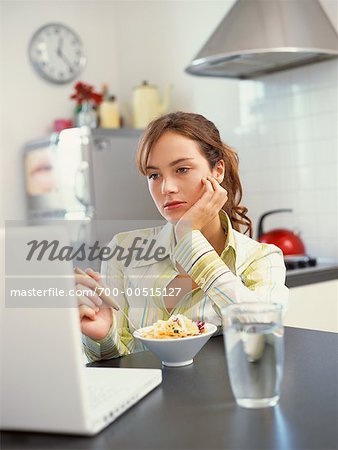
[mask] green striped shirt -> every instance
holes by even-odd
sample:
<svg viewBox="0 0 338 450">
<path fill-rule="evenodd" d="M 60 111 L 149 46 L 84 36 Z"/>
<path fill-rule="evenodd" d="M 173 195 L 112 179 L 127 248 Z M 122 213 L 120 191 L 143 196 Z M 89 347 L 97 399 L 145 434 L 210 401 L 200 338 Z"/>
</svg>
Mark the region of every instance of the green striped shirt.
<svg viewBox="0 0 338 450">
<path fill-rule="evenodd" d="M 285 308 L 288 298 L 288 290 L 285 284 L 285 266 L 281 250 L 273 245 L 260 243 L 232 229 L 230 219 L 222 209 L 219 214 L 222 226 L 226 234 L 226 243 L 220 257 L 200 231 L 196 230 L 186 234 L 176 243 L 173 225 L 169 222 L 164 226 L 131 231 L 115 235 L 109 245 L 112 250 L 118 247 L 130 248 L 136 237 L 141 244 L 145 239 L 155 242 L 152 253 L 158 248 L 162 249 L 161 259 L 132 259 L 129 263 L 113 258 L 102 262 L 101 273 L 105 282 L 122 310 L 136 328 L 148 326 L 160 319 L 165 320 L 172 314 L 182 314 L 193 320 L 199 320 L 213 323 L 221 329 L 222 324 L 221 309 L 232 303 L 248 301 L 257 301 L 281 303 Z M 97 341 L 83 335 L 84 350 L 89 360 L 109 359 L 143 350 L 143 346 L 131 336 L 134 330 L 127 319 L 119 312 L 114 311 L 112 328 L 104 339 Z M 170 312 L 167 310 L 163 296 L 166 287 L 179 273 L 176 267 L 177 262 L 199 287 L 184 295 Z"/>
</svg>

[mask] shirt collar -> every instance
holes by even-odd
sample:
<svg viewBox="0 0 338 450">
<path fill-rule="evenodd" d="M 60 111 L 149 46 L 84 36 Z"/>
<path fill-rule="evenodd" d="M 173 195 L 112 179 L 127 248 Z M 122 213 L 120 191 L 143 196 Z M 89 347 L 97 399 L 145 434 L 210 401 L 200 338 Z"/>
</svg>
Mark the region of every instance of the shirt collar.
<svg viewBox="0 0 338 450">
<path fill-rule="evenodd" d="M 172 225 L 169 221 L 160 231 L 157 236 L 153 238 L 157 240 L 152 253 L 158 248 L 161 247 L 165 249 L 165 252 L 161 255 L 161 259 L 163 258 L 169 257 L 175 267 L 174 250 L 176 245 L 176 241 L 173 223 Z M 221 222 L 222 227 L 227 235 L 227 237 L 224 249 L 221 255 L 222 260 L 231 246 L 235 253 L 236 254 L 235 238 L 230 219 L 226 212 L 224 210 L 220 210 L 219 215 Z M 143 260 L 135 261 L 135 260 L 130 263 L 131 267 L 135 267 L 146 266 L 152 264 L 157 261 L 151 260 Z"/>
<path fill-rule="evenodd" d="M 235 250 L 236 250 L 235 239 L 233 230 L 231 222 L 229 217 L 225 211 L 224 210 L 220 210 L 219 215 L 221 222 L 222 228 L 223 226 L 224 231 L 227 235 L 226 243 L 225 246 L 224 250 L 226 250 L 230 247 L 231 247 Z"/>
</svg>

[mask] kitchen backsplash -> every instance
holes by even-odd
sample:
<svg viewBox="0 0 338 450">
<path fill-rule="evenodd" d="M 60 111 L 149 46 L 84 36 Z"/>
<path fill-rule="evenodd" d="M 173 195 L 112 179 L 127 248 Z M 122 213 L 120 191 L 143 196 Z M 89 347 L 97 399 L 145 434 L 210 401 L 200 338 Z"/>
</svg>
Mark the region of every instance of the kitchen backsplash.
<svg viewBox="0 0 338 450">
<path fill-rule="evenodd" d="M 338 214 L 337 193 L 338 189 L 337 108 L 338 97 L 337 86 L 337 61 L 333 60 L 265 76 L 255 81 L 241 81 L 239 89 L 240 119 L 237 127 L 233 130 L 225 130 L 226 141 L 237 149 L 240 157 L 240 168 L 244 193 L 243 202 L 249 209 L 250 215 L 254 222 L 255 236 L 257 232 L 257 221 L 260 215 L 266 211 L 281 208 L 293 208 L 293 213 L 284 213 L 267 217 L 265 224 L 266 230 L 278 227 L 284 227 L 300 230 L 308 254 L 321 257 L 338 258 L 337 232 L 338 228 Z"/>
</svg>

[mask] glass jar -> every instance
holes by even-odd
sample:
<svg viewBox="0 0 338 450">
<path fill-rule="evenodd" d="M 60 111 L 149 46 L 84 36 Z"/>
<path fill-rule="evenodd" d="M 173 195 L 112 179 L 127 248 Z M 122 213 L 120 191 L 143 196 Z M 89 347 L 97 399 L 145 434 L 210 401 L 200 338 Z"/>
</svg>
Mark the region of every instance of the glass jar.
<svg viewBox="0 0 338 450">
<path fill-rule="evenodd" d="M 98 120 L 97 113 L 92 104 L 90 101 L 84 101 L 80 106 L 80 108 L 77 113 L 76 119 L 76 123 L 77 127 L 86 126 L 90 127 L 91 128 L 97 128 L 98 124 Z"/>
</svg>

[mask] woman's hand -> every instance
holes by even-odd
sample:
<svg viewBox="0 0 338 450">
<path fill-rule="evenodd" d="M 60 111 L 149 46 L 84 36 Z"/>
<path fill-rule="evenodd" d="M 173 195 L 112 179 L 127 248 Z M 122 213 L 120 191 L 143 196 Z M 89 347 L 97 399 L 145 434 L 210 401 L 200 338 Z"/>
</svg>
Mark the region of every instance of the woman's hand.
<svg viewBox="0 0 338 450">
<path fill-rule="evenodd" d="M 93 339 L 98 340 L 104 338 L 109 331 L 112 324 L 112 309 L 103 303 L 102 299 L 95 293 L 95 287 L 107 287 L 102 283 L 100 273 L 96 272 L 91 269 L 86 269 L 86 276 L 77 274 L 75 275 L 76 289 L 78 291 L 83 291 L 83 295 L 77 295 L 81 329 L 82 333 Z"/>
<path fill-rule="evenodd" d="M 216 217 L 221 209 L 228 199 L 227 192 L 218 182 L 215 178 L 209 176 L 206 178 L 202 178 L 202 183 L 204 184 L 205 190 L 201 197 L 180 219 L 175 226 L 176 239 L 179 240 L 186 232 L 194 230 L 201 230 Z"/>
</svg>

